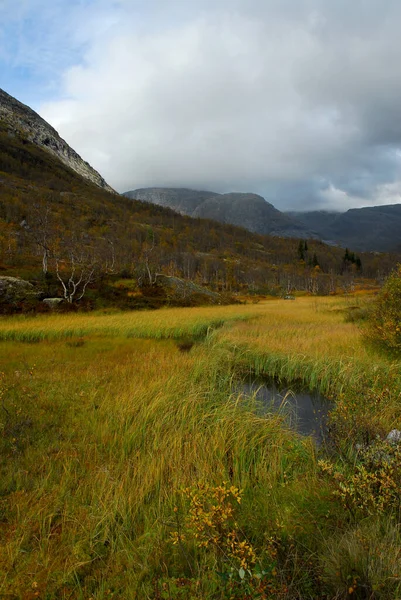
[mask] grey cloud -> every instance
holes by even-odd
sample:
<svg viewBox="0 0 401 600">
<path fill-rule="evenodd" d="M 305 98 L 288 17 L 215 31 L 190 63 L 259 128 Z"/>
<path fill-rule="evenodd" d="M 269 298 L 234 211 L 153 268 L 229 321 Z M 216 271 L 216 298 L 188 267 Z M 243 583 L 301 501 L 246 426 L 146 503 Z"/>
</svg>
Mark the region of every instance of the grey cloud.
<svg viewBox="0 0 401 600">
<path fill-rule="evenodd" d="M 296 0 L 199 0 L 192 2 L 149 0 L 142 11 L 143 3 L 119 0 L 118 12 L 110 15 L 110 28 L 105 27 L 99 37 L 96 24 L 87 23 L 94 30 L 84 61 L 64 73 L 63 99 L 43 105 L 39 110 L 60 132 L 119 191 L 146 186 L 164 185 L 206 188 L 222 191 L 253 191 L 261 194 L 281 208 L 348 206 L 401 201 L 396 183 L 401 179 L 400 167 L 401 127 L 401 49 L 398 26 L 401 21 L 401 6 L 398 1 L 382 0 Z"/>
</svg>

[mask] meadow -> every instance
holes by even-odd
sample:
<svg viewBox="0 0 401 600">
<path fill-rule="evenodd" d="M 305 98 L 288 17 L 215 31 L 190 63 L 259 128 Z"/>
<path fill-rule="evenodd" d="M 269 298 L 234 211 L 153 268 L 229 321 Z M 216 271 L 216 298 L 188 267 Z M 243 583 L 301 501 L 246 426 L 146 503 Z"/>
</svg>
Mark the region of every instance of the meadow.
<svg viewBox="0 0 401 600">
<path fill-rule="evenodd" d="M 401 387 L 400 362 L 369 345 L 364 336 L 364 322 L 352 316 L 366 309 L 369 298 L 299 298 L 295 301 L 271 300 L 255 304 L 220 307 L 169 309 L 132 313 L 119 312 L 2 318 L 0 322 L 0 457 L 0 597 L 10 599 L 144 599 L 363 598 L 392 599 L 401 596 L 400 505 L 401 457 L 397 447 L 385 445 L 388 431 L 401 427 L 400 401 Z M 260 414 L 254 400 L 238 393 L 238 382 L 250 374 L 268 376 L 321 391 L 333 401 L 330 442 L 319 449 L 311 438 L 299 436 L 287 427 L 284 414 Z"/>
</svg>

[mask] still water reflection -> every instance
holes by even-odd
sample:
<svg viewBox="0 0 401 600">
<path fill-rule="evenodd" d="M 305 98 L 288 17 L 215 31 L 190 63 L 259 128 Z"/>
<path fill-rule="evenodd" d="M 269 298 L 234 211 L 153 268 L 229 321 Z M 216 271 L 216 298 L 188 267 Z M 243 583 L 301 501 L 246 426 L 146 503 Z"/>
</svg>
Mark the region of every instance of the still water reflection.
<svg viewBox="0 0 401 600">
<path fill-rule="evenodd" d="M 305 435 L 312 435 L 318 443 L 322 443 L 327 435 L 328 414 L 332 404 L 325 398 L 317 392 L 305 391 L 296 391 L 291 387 L 283 385 L 279 385 L 275 382 L 271 380 L 259 380 L 261 379 L 242 384 L 241 388 L 242 394 L 255 396 L 260 403 L 262 412 L 275 411 L 283 415 L 291 427 L 299 433 Z"/>
</svg>

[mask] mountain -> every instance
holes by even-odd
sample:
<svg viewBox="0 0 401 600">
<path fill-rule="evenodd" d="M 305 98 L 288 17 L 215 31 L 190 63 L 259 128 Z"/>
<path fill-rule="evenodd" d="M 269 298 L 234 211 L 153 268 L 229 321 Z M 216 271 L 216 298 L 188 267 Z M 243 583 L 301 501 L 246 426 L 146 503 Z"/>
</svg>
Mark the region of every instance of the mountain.
<svg viewBox="0 0 401 600">
<path fill-rule="evenodd" d="M 208 191 L 200 191 L 184 188 L 160 188 L 155 187 L 151 188 L 144 188 L 138 189 L 124 193 L 123 195 L 129 198 L 143 201 L 170 208 L 178 213 L 191 216 L 196 208 L 207 199 L 217 196 L 219 194 Z"/>
<path fill-rule="evenodd" d="M 244 227 L 250 231 L 264 235 L 269 235 L 285 237 L 313 237 L 313 233 L 301 223 L 281 212 L 259 195 L 248 193 L 230 193 L 213 197 L 206 200 L 195 209 L 191 216 L 211 219 Z"/>
<path fill-rule="evenodd" d="M 319 233 L 319 237 L 322 237 L 322 233 L 334 222 L 336 218 L 342 214 L 341 212 L 318 210 L 320 211 L 309 211 L 305 212 L 291 211 L 287 211 L 284 213 L 290 217 L 295 219 L 308 226 L 315 231 Z"/>
<path fill-rule="evenodd" d="M 315 233 L 307 226 L 293 218 L 281 212 L 259 195 L 248 193 L 240 193 L 218 194 L 214 192 L 197 191 L 184 188 L 143 188 L 123 193 L 124 196 L 168 207 L 182 214 L 198 218 L 211 219 L 223 223 L 241 226 L 252 232 L 264 235 L 270 235 L 282 237 L 299 237 L 304 238 L 317 237 Z"/>
<path fill-rule="evenodd" d="M 401 204 L 356 208 L 343 213 L 325 212 L 321 211 L 298 213 L 288 213 L 300 221 L 311 226 L 323 240 L 334 242 L 338 245 L 359 251 L 370 251 L 385 252 L 399 250 L 401 245 Z"/>
<path fill-rule="evenodd" d="M 171 292 L 154 283 L 163 279 L 183 287 L 179 280 L 184 279 L 221 294 L 242 293 L 282 294 L 295 289 L 318 293 L 333 293 L 339 289 L 349 289 L 361 275 L 365 279 L 388 273 L 400 258 L 387 255 L 360 254 L 361 264 L 344 262 L 344 250 L 310 238 L 300 261 L 298 239 L 261 235 L 233 225 L 179 214 L 167 207 L 118 195 L 86 168 L 84 177 L 75 168 L 81 159 L 66 160 L 65 152 L 50 151 L 42 136 L 45 130 L 51 133 L 58 145 L 62 143 L 53 129 L 32 111 L 3 93 L 0 115 L 0 278 L 3 282 L 18 277 L 35 285 L 35 294 L 25 302 L 15 301 L 12 311 L 38 310 L 30 305 L 44 293 L 48 299 L 64 296 L 62 281 L 71 292 L 77 283 L 78 291 L 71 303 L 90 307 L 118 306 L 122 308 L 152 308 L 176 301 Z M 214 213 L 216 200 L 224 218 L 231 205 L 235 206 L 242 225 L 250 225 L 247 212 L 251 206 L 263 222 L 268 217 L 272 231 L 294 228 L 293 220 L 283 216 L 259 196 L 242 194 L 226 195 L 183 190 L 180 198 L 181 206 L 195 206 L 194 213 L 204 205 L 204 215 Z M 0 299 L 0 312 L 10 310 L 9 304 Z M 77 157 L 73 150 L 69 148 L 67 156 Z M 184 290 L 184 302 L 189 301 Z"/>
<path fill-rule="evenodd" d="M 0 118 L 3 128 L 7 127 L 11 135 L 17 135 L 23 139 L 32 143 L 56 157 L 62 162 L 83 177 L 103 189 L 111 192 L 115 192 L 106 182 L 100 174 L 96 171 L 73 150 L 59 135 L 56 130 L 29 107 L 23 104 L 5 92 L 4 90 L 0 89 Z"/>
</svg>

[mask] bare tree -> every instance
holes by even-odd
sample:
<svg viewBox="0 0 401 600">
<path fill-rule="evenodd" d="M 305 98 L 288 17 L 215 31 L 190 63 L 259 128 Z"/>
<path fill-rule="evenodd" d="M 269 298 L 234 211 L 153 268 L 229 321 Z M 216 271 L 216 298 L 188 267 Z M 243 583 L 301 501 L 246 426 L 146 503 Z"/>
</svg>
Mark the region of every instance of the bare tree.
<svg viewBox="0 0 401 600">
<path fill-rule="evenodd" d="M 81 300 L 85 294 L 88 285 L 96 280 L 100 270 L 100 265 L 95 250 L 88 242 L 84 243 L 82 239 L 73 236 L 68 243 L 64 243 L 61 251 L 54 257 L 56 274 L 57 278 L 61 284 L 64 298 L 67 302 L 71 303 Z"/>
</svg>

